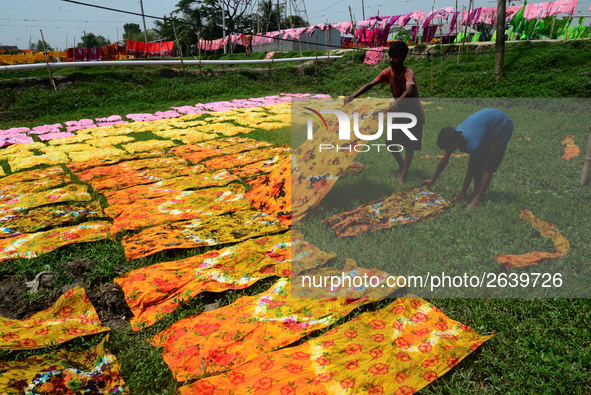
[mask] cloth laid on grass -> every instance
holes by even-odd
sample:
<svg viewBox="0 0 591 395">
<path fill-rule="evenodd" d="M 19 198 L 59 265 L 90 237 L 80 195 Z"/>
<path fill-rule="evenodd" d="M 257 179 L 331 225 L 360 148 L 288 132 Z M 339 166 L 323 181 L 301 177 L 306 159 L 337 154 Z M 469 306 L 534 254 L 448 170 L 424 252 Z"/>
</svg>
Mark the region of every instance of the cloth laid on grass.
<svg viewBox="0 0 591 395">
<path fill-rule="evenodd" d="M 84 142 L 93 138 L 94 137 L 90 134 L 80 133 L 78 134 L 70 137 L 66 137 L 58 139 L 53 139 L 48 142 L 51 146 L 56 146 L 69 144 L 80 143 Z"/>
<path fill-rule="evenodd" d="M 226 185 L 234 181 L 238 181 L 240 178 L 232 174 L 225 170 L 221 170 L 214 173 L 203 173 L 168 179 L 153 184 L 141 185 L 121 190 L 104 192 L 104 194 L 110 206 L 125 204 L 130 204 L 141 199 L 149 199 L 167 195 L 173 192 L 180 192 L 189 189 L 195 189 L 220 186 Z"/>
<path fill-rule="evenodd" d="M 287 157 L 279 164 L 278 168 L 273 171 L 252 188 L 245 196 L 251 203 L 256 208 L 266 213 L 276 215 L 280 221 L 287 225 L 291 224 L 291 157 Z"/>
<path fill-rule="evenodd" d="M 185 166 L 188 164 L 184 159 L 175 157 L 162 157 L 158 158 L 150 158 L 128 161 L 112 165 L 86 169 L 81 171 L 71 169 L 80 179 L 81 181 L 88 182 L 93 180 L 110 178 L 136 171 L 147 169 L 158 169 L 179 166 Z"/>
<path fill-rule="evenodd" d="M 87 192 L 88 188 L 86 185 L 78 184 L 69 184 L 63 187 L 41 192 L 27 193 L 11 196 L 11 199 L 0 203 L 0 214 L 10 213 L 16 211 L 22 211 L 41 206 L 61 202 L 72 201 L 79 202 L 92 200 L 91 195 Z"/>
<path fill-rule="evenodd" d="M 84 141 L 86 143 L 94 146 L 100 148 L 112 146 L 136 140 L 135 138 L 127 136 L 108 136 L 110 137 L 95 138 Z"/>
<path fill-rule="evenodd" d="M 343 172 L 340 176 L 348 176 L 352 175 L 357 174 L 371 168 L 371 166 L 366 165 L 357 161 L 353 161 Z"/>
<path fill-rule="evenodd" d="M 88 151 L 83 151 L 73 152 L 67 153 L 72 162 L 83 162 L 95 160 L 112 160 L 119 157 L 124 157 L 128 155 L 127 152 L 124 151 L 111 146 L 108 147 L 96 149 Z"/>
<path fill-rule="evenodd" d="M 52 344 L 60 344 L 80 336 L 99 333 L 110 330 L 102 325 L 96 312 L 82 287 L 75 287 L 64 293 L 50 308 L 34 314 L 25 320 L 11 320 L 0 316 L 0 348 L 9 350 L 32 349 L 43 348 Z"/>
<path fill-rule="evenodd" d="M 0 361 L 0 393 L 8 395 L 33 394 L 41 395 L 58 394 L 91 394 L 95 395 L 104 394 L 128 394 L 129 390 L 120 373 L 120 366 L 115 356 L 104 347 L 104 343 L 109 337 L 107 335 L 101 343 L 85 352 L 75 352 L 63 350 L 37 356 L 32 356 L 20 361 Z"/>
<path fill-rule="evenodd" d="M 78 203 L 63 205 L 56 205 L 41 207 L 37 208 L 26 213 L 18 212 L 0 217 L 0 238 L 10 237 L 26 233 L 31 233 L 50 226 L 62 225 L 77 220 L 82 220 L 88 218 L 104 217 L 105 215 L 102 210 L 100 201 L 94 201 L 92 202 Z"/>
<path fill-rule="evenodd" d="M 103 166 L 107 166 L 119 163 L 123 161 L 142 159 L 160 157 L 167 155 L 160 151 L 155 151 L 153 152 L 137 153 L 132 155 L 128 154 L 118 156 L 110 158 L 96 159 L 91 159 L 87 161 L 71 163 L 67 164 L 67 166 L 71 171 L 75 173 L 79 173 L 86 170 Z"/>
<path fill-rule="evenodd" d="M 79 151 L 86 151 L 94 149 L 91 145 L 82 143 L 76 144 L 69 144 L 57 146 L 47 146 L 39 150 L 47 154 L 55 152 L 63 152 L 65 153 Z"/>
<path fill-rule="evenodd" d="M 521 211 L 519 217 L 527 221 L 530 226 L 539 231 L 542 236 L 550 238 L 556 247 L 556 253 L 542 252 L 534 252 L 523 254 L 503 254 L 495 255 L 494 258 L 503 266 L 509 268 L 518 268 L 532 265 L 538 263 L 542 260 L 547 259 L 554 259 L 562 257 L 569 251 L 570 247 L 569 241 L 563 236 L 555 225 L 541 220 L 534 216 L 528 209 Z"/>
<path fill-rule="evenodd" d="M 32 170 L 24 172 L 15 173 L 0 179 L 0 187 L 11 185 L 16 183 L 20 183 L 28 181 L 32 181 L 44 179 L 50 177 L 66 176 L 64 171 L 61 167 L 57 166 L 48 168 Z"/>
<path fill-rule="evenodd" d="M 375 231 L 422 220 L 437 215 L 447 208 L 452 207 L 452 202 L 445 200 L 439 195 L 428 191 L 426 187 L 406 188 L 378 200 L 363 205 L 354 210 L 333 216 L 321 222 L 327 223 L 334 229 L 339 237 L 354 236 L 363 233 L 367 233 Z"/>
<path fill-rule="evenodd" d="M 272 158 L 259 161 L 243 166 L 231 169 L 231 172 L 243 178 L 250 178 L 271 172 L 278 168 L 281 163 L 288 155 L 277 155 Z"/>
<path fill-rule="evenodd" d="M 4 239 L 0 239 L 0 262 L 8 259 L 23 258 L 30 259 L 57 249 L 63 246 L 72 244 L 97 241 L 108 238 L 111 226 L 110 222 L 99 221 L 95 222 L 86 222 L 74 226 L 57 228 L 51 230 L 30 234 L 26 234 Z"/>
<path fill-rule="evenodd" d="M 195 130 L 195 128 L 189 128 L 185 129 L 169 129 L 158 131 L 152 133 L 162 138 L 169 139 L 173 139 L 180 140 L 188 144 L 197 143 L 218 138 L 218 134 L 212 134 L 200 132 Z M 191 139 L 191 143 L 187 142 Z"/>
<path fill-rule="evenodd" d="M 6 173 L 5 173 L 3 168 L 0 166 L 0 177 L 2 177 L 6 176 Z"/>
<path fill-rule="evenodd" d="M 288 278 L 281 278 L 269 290 L 254 296 L 244 296 L 228 306 L 183 319 L 153 337 L 152 346 L 163 347 L 163 359 L 170 367 L 174 376 L 177 381 L 198 378 L 205 372 L 217 372 L 233 369 L 263 354 L 288 345 L 316 330 L 328 327 L 360 306 L 376 300 L 365 297 L 355 299 L 319 298 L 291 298 L 292 281 Z M 356 274 L 360 272 L 358 267 L 352 263 Z"/>
<path fill-rule="evenodd" d="M 35 156 L 30 156 L 25 158 L 21 158 L 9 159 L 8 162 L 12 172 L 18 172 L 18 171 L 40 165 L 54 165 L 64 163 L 68 163 L 70 160 L 66 154 L 62 152 L 53 152 L 47 154 Z"/>
<path fill-rule="evenodd" d="M 212 140 L 197 144 L 192 144 L 180 147 L 176 147 L 169 150 L 169 152 L 176 154 L 193 163 L 198 163 L 203 160 L 209 158 L 222 155 L 229 155 L 264 147 L 268 147 L 270 144 L 264 141 L 260 141 L 243 138 L 230 138 L 224 139 Z"/>
<path fill-rule="evenodd" d="M 204 292 L 219 292 L 247 288 L 261 279 L 273 276 L 290 277 L 291 249 L 291 232 L 248 240 L 220 250 L 213 250 L 203 254 L 176 261 L 162 263 L 134 270 L 113 280 L 121 286 L 129 306 L 134 315 L 131 321 L 132 329 L 137 330 L 149 326 L 158 321 L 161 316 L 173 312 L 181 303 L 189 300 Z M 311 268 L 323 264 L 337 254 L 324 252 L 300 239 L 303 249 L 311 253 L 301 258 L 302 266 Z"/>
<path fill-rule="evenodd" d="M 297 221 L 304 217 L 308 211 L 315 207 L 331 189 L 341 175 L 354 160 L 358 152 L 354 148 L 360 142 L 353 133 L 350 140 L 342 141 L 338 140 L 339 126 L 337 117 L 327 117 L 326 128 L 322 128 L 314 133 L 314 138 L 306 141 L 299 147 L 293 150 L 292 159 L 292 220 Z M 354 104 L 350 103 L 339 108 L 339 110 L 348 114 L 357 111 L 359 119 L 359 132 L 365 135 L 374 134 L 378 127 L 377 119 L 373 114 L 376 110 L 376 100 L 358 99 Z M 320 144 L 339 145 L 340 150 L 333 149 L 317 152 Z M 341 105 L 335 102 L 333 108 L 337 108 Z"/>
<path fill-rule="evenodd" d="M 580 149 L 574 142 L 574 136 L 568 135 L 562 142 L 562 144 L 566 145 L 566 147 L 563 156 L 564 159 L 569 160 L 579 155 L 580 151 Z"/>
<path fill-rule="evenodd" d="M 149 184 L 167 179 L 202 173 L 206 171 L 205 166 L 201 165 L 189 166 L 186 165 L 182 166 L 171 166 L 159 168 L 148 168 L 137 171 L 131 171 L 111 177 L 94 180 L 89 182 L 94 190 L 100 193 L 133 187 L 138 185 Z"/>
<path fill-rule="evenodd" d="M 263 175 L 256 177 L 246 180 L 246 183 L 252 186 L 253 188 L 259 185 L 264 182 L 268 179 L 268 175 Z"/>
<path fill-rule="evenodd" d="M 421 299 L 408 295 L 377 311 L 364 313 L 316 338 L 297 346 L 278 350 L 267 354 L 255 356 L 252 361 L 231 371 L 201 380 L 180 388 L 180 394 L 206 394 L 217 395 L 239 393 L 278 394 L 366 394 L 371 395 L 394 394 L 413 394 L 443 375 L 486 341 L 493 335 L 480 335 L 468 327 L 449 318 L 435 306 Z"/>
<path fill-rule="evenodd" d="M 137 152 L 141 152 L 157 150 L 163 150 L 170 147 L 175 146 L 175 143 L 169 140 L 151 140 L 147 141 L 140 141 L 132 143 L 121 145 L 125 150 L 132 154 Z"/>
<path fill-rule="evenodd" d="M 127 260 L 134 259 L 150 255 L 163 250 L 179 248 L 192 248 L 237 242 L 262 235 L 269 235 L 286 230 L 287 226 L 283 224 L 274 216 L 254 210 L 242 210 L 213 218 L 201 218 L 188 221 L 181 221 L 169 224 L 152 227 L 132 236 L 125 236 L 122 241 Z"/>
<path fill-rule="evenodd" d="M 57 174 L 35 180 L 31 180 L 4 185 L 0 185 L 0 201 L 9 200 L 16 195 L 19 195 L 40 192 L 47 189 L 54 188 L 72 182 L 70 175 L 66 174 Z"/>
<path fill-rule="evenodd" d="M 111 206 L 105 209 L 105 213 L 114 220 L 111 234 L 115 234 L 122 230 L 134 230 L 140 228 L 145 228 L 165 223 L 169 223 L 177 221 L 208 217 L 214 217 L 228 213 L 252 208 L 251 203 L 242 196 L 246 191 L 244 186 L 239 184 L 233 184 L 229 187 L 205 189 L 196 191 L 172 192 L 164 196 L 151 199 L 142 199 L 129 204 Z"/>
</svg>

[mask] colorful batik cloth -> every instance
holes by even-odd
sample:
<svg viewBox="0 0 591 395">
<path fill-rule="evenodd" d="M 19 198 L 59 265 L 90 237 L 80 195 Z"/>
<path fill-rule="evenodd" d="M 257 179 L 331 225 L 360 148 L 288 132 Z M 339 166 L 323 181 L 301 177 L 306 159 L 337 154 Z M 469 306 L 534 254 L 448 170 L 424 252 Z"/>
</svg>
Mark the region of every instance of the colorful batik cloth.
<svg viewBox="0 0 591 395">
<path fill-rule="evenodd" d="M 95 138 L 91 139 L 84 142 L 86 143 L 99 148 L 107 147 L 116 145 L 136 140 L 132 137 L 126 136 L 109 136 L 111 137 Z"/>
<path fill-rule="evenodd" d="M 66 154 L 62 152 L 54 152 L 43 155 L 31 156 L 24 158 L 9 159 L 8 162 L 12 172 L 18 172 L 18 171 L 40 165 L 53 165 L 70 162 L 70 160 Z"/>
<path fill-rule="evenodd" d="M 274 130 L 289 127 L 292 125 L 289 123 L 284 123 L 266 122 L 262 122 L 255 126 L 259 129 L 262 129 L 270 131 L 270 130 Z"/>
<path fill-rule="evenodd" d="M 94 149 L 90 144 L 79 143 L 81 144 L 70 144 L 58 146 L 47 146 L 43 148 L 40 148 L 40 151 L 47 153 L 60 152 L 66 153 L 70 152 L 81 151 L 86 151 Z"/>
<path fill-rule="evenodd" d="M 355 236 L 359 234 L 372 232 L 418 221 L 435 216 L 453 205 L 450 201 L 444 200 L 440 195 L 430 192 L 424 187 L 418 188 L 406 188 L 373 202 L 365 204 L 354 210 L 333 216 L 321 222 L 327 223 L 334 229 L 339 237 Z"/>
<path fill-rule="evenodd" d="M 0 186 L 7 186 L 16 183 L 22 183 L 22 182 L 39 180 L 50 177 L 66 176 L 64 171 L 61 167 L 57 166 L 48 168 L 32 170 L 9 175 L 1 179 L 0 180 Z"/>
<path fill-rule="evenodd" d="M 47 189 L 54 188 L 67 183 L 72 182 L 70 175 L 66 174 L 56 174 L 34 180 L 30 180 L 21 182 L 17 182 L 10 184 L 0 185 L 0 201 L 9 200 L 17 195 L 39 192 Z"/>
<path fill-rule="evenodd" d="M 68 154 L 72 162 L 85 162 L 97 160 L 113 160 L 116 158 L 125 158 L 128 154 L 124 151 L 111 146 L 106 147 L 87 151 L 72 152 L 68 153 Z"/>
<path fill-rule="evenodd" d="M 2 177 L 6 176 L 6 173 L 5 173 L 3 168 L 0 166 L 0 177 Z"/>
<path fill-rule="evenodd" d="M 291 298 L 291 282 L 289 278 L 282 278 L 268 290 L 258 295 L 241 297 L 231 305 L 180 320 L 154 337 L 152 344 L 156 347 L 163 347 L 163 359 L 170 367 L 177 382 L 197 378 L 207 372 L 218 372 L 236 368 L 260 355 L 286 346 L 314 331 L 332 325 L 358 307 L 376 300 L 367 298 L 353 299 L 323 298 Z"/>
<path fill-rule="evenodd" d="M 85 170 L 91 169 L 96 167 L 105 166 L 116 164 L 124 161 L 148 158 L 161 157 L 167 155 L 160 151 L 151 152 L 139 153 L 133 155 L 129 154 L 122 155 L 117 157 L 101 159 L 95 159 L 83 162 L 70 163 L 66 165 L 72 172 L 77 173 L 81 172 Z"/>
<path fill-rule="evenodd" d="M 163 250 L 181 248 L 192 248 L 237 242 L 262 235 L 268 235 L 287 230 L 287 226 L 283 224 L 274 216 L 254 210 L 242 210 L 213 218 L 203 218 L 187 221 L 182 221 L 153 227 L 145 230 L 133 236 L 125 236 L 122 240 L 122 244 L 125 250 L 126 258 L 130 260 L 150 255 Z"/>
<path fill-rule="evenodd" d="M 568 135 L 562 142 L 562 144 L 566 145 L 565 151 L 563 155 L 563 159 L 569 160 L 579 155 L 580 151 L 580 149 L 574 142 L 574 136 Z"/>
<path fill-rule="evenodd" d="M 213 173 L 203 173 L 164 180 L 153 184 L 141 185 L 121 190 L 105 192 L 104 194 L 110 206 L 124 204 L 130 204 L 140 199 L 149 199 L 164 196 L 174 192 L 180 192 L 189 189 L 195 189 L 220 186 L 226 185 L 234 181 L 238 181 L 240 178 L 224 170 Z"/>
<path fill-rule="evenodd" d="M 125 150 L 132 154 L 138 152 L 142 152 L 158 150 L 163 150 L 170 147 L 175 146 L 174 142 L 167 140 L 150 140 L 146 141 L 140 141 L 132 143 L 121 145 Z"/>
<path fill-rule="evenodd" d="M 53 139 L 48 142 L 51 146 L 56 146 L 69 144 L 80 143 L 84 142 L 88 140 L 93 139 L 93 136 L 90 134 L 81 133 L 74 136 L 61 138 L 59 139 Z"/>
<path fill-rule="evenodd" d="M 80 336 L 99 333 L 110 330 L 102 325 L 96 312 L 82 287 L 76 287 L 69 290 L 58 299 L 53 306 L 43 311 L 34 314 L 25 320 L 11 320 L 0 316 L 0 348 L 9 350 L 32 349 L 42 348 L 54 344 L 60 344 Z"/>
<path fill-rule="evenodd" d="M 180 136 L 177 139 L 181 141 L 185 144 L 193 144 L 198 143 L 209 140 L 213 140 L 219 138 L 219 135 L 214 133 L 191 132 L 191 133 Z"/>
<path fill-rule="evenodd" d="M 253 188 L 259 185 L 264 182 L 268 179 L 268 175 L 263 175 L 256 177 L 246 180 L 246 183 L 252 186 Z"/>
<path fill-rule="evenodd" d="M 248 240 L 220 250 L 213 250 L 206 253 L 177 261 L 161 263 L 131 271 L 113 280 L 121 286 L 129 306 L 134 315 L 130 322 L 135 331 L 151 325 L 165 315 L 174 311 L 181 303 L 189 300 L 204 292 L 220 292 L 231 289 L 243 289 L 264 278 L 275 276 L 290 276 L 290 232 L 284 234 Z M 320 256 L 317 263 L 322 264 Z"/>
<path fill-rule="evenodd" d="M 41 207 L 37 208 L 26 213 L 20 212 L 15 212 L 0 218 L 0 238 L 10 237 L 26 233 L 34 232 L 47 227 L 67 224 L 70 222 L 82 220 L 88 218 L 105 217 L 99 201 L 95 201 L 87 203 L 78 203 L 63 205 L 56 205 Z"/>
<path fill-rule="evenodd" d="M 273 394 L 358 394 L 377 395 L 394 394 L 398 395 L 415 393 L 447 372 L 491 337 L 480 335 L 468 327 L 447 317 L 441 310 L 425 301 L 409 295 L 394 302 L 381 310 L 363 313 L 358 317 L 298 346 L 278 350 L 262 355 L 254 355 L 250 362 L 231 371 L 201 380 L 180 389 L 181 394 L 207 394 L 216 395 L 240 393 Z"/>
<path fill-rule="evenodd" d="M 562 235 L 556 226 L 550 223 L 542 221 L 533 215 L 528 209 L 521 211 L 519 217 L 527 221 L 530 226 L 539 231 L 542 236 L 550 238 L 556 248 L 556 253 L 542 252 L 533 252 L 519 255 L 517 254 L 512 255 L 503 254 L 495 255 L 494 258 L 503 266 L 509 268 L 518 268 L 532 265 L 538 263 L 542 260 L 547 259 L 554 259 L 562 257 L 569 251 L 570 247 L 569 241 Z"/>
<path fill-rule="evenodd" d="M 21 152 L 40 149 L 47 146 L 41 142 L 30 142 L 32 143 L 16 144 L 6 147 L 1 150 L 1 154 L 0 159 L 8 159 L 12 155 L 17 155 Z"/>
<path fill-rule="evenodd" d="M 17 236 L 0 240 L 0 262 L 9 259 L 23 258 L 30 259 L 57 249 L 63 246 L 78 243 L 91 242 L 101 240 L 109 237 L 109 231 L 111 227 L 111 222 L 87 222 L 73 226 L 58 228 L 42 232 Z"/>
<path fill-rule="evenodd" d="M 255 149 L 269 146 L 270 144 L 266 142 L 243 138 L 229 138 L 225 139 L 212 140 L 197 144 L 192 144 L 180 147 L 173 148 L 168 151 L 187 159 L 193 163 L 197 163 L 205 159 L 217 156 L 234 154 Z"/>
<path fill-rule="evenodd" d="M 128 161 L 112 165 L 86 169 L 82 171 L 71 170 L 80 178 L 81 181 L 87 182 L 98 179 L 104 179 L 114 177 L 131 172 L 147 169 L 158 169 L 182 166 L 187 166 L 187 163 L 184 159 L 175 157 L 163 157 L 159 158 L 150 158 Z"/>
<path fill-rule="evenodd" d="M 263 174 L 269 173 L 277 169 L 281 163 L 289 155 L 277 155 L 270 159 L 256 162 L 243 166 L 236 168 L 231 169 L 232 173 L 233 173 L 243 178 L 249 179 Z"/>
<path fill-rule="evenodd" d="M 226 213 L 253 208 L 250 202 L 244 198 L 245 186 L 238 184 L 233 184 L 229 187 L 205 189 L 196 191 L 173 192 L 161 197 L 150 199 L 142 199 L 130 204 L 111 206 L 105 209 L 105 213 L 114 220 L 112 235 L 122 230 L 133 230 L 155 226 L 160 224 L 206 217 L 215 217 Z"/>
<path fill-rule="evenodd" d="M 371 168 L 371 166 L 366 165 L 356 161 L 354 161 L 343 171 L 342 176 L 348 176 L 352 175 L 357 174 Z"/>
<path fill-rule="evenodd" d="M 291 183 L 290 179 L 291 173 L 291 158 L 287 157 L 279 164 L 278 168 L 269 174 L 250 190 L 245 196 L 251 203 L 257 209 L 270 214 L 276 215 L 280 221 L 288 225 L 291 223 Z"/>
<path fill-rule="evenodd" d="M 292 152 L 292 211 L 293 219 L 297 221 L 304 217 L 307 213 L 319 203 L 333 186 L 342 173 L 350 166 L 358 152 L 354 149 L 360 141 L 352 132 L 350 140 L 338 140 L 339 126 L 337 117 L 327 117 L 326 125 L 315 132 L 313 139 L 307 140 L 299 147 Z M 374 134 L 378 128 L 377 118 L 373 115 L 376 110 L 375 101 L 358 99 L 354 104 L 350 103 L 344 106 L 335 102 L 333 108 L 338 108 L 347 114 L 357 111 L 359 122 L 359 131 L 365 135 Z M 338 146 L 340 150 L 334 149 L 319 151 L 320 143 L 329 146 Z M 382 107 L 387 108 L 387 103 Z M 385 155 L 390 155 L 386 151 Z"/>
<path fill-rule="evenodd" d="M 87 192 L 88 188 L 86 185 L 78 184 L 70 184 L 63 187 L 41 192 L 27 193 L 11 196 L 11 200 L 5 200 L 0 203 L 0 215 L 17 211 L 25 211 L 32 208 L 55 203 L 71 201 L 75 202 L 92 201 L 91 195 Z"/>
<path fill-rule="evenodd" d="M 239 154 L 227 155 L 207 160 L 203 163 L 208 169 L 212 170 L 227 169 L 246 165 L 258 161 L 269 160 L 277 156 L 284 156 L 289 154 L 290 150 L 290 146 L 281 146 L 279 147 L 268 147 L 260 149 L 247 151 Z"/>
<path fill-rule="evenodd" d="M 116 357 L 103 347 L 108 335 L 101 343 L 86 352 L 76 352 L 61 350 L 47 354 L 29 357 L 21 361 L 0 361 L 0 393 L 8 395 L 18 395 L 25 394 L 48 395 L 52 394 L 71 395 L 128 394 L 129 390 L 120 373 L 120 367 Z"/>
</svg>

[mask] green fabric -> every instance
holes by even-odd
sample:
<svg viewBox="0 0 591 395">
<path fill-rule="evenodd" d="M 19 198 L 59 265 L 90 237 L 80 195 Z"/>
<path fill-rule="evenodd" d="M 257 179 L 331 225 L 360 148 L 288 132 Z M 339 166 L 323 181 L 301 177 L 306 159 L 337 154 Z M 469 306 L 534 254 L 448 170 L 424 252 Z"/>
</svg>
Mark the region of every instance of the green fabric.
<svg viewBox="0 0 591 395">
<path fill-rule="evenodd" d="M 478 42 L 480 38 L 481 34 L 481 32 L 476 32 L 478 33 L 475 33 L 471 40 L 471 42 Z"/>
</svg>

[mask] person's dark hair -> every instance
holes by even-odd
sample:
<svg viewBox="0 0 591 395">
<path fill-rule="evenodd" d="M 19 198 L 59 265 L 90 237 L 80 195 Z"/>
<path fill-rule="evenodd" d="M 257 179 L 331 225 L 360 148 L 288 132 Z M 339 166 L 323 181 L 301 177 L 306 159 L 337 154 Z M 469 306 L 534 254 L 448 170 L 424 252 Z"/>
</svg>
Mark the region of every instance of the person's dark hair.
<svg viewBox="0 0 591 395">
<path fill-rule="evenodd" d="M 394 54 L 398 54 L 402 55 L 406 57 L 409 51 L 407 44 L 401 41 L 396 41 L 390 45 L 388 52 L 389 56 L 393 56 Z"/>
<path fill-rule="evenodd" d="M 441 149 L 446 151 L 455 145 L 461 136 L 459 131 L 452 127 L 444 127 L 440 132 L 438 136 L 437 142 L 437 146 Z"/>
</svg>

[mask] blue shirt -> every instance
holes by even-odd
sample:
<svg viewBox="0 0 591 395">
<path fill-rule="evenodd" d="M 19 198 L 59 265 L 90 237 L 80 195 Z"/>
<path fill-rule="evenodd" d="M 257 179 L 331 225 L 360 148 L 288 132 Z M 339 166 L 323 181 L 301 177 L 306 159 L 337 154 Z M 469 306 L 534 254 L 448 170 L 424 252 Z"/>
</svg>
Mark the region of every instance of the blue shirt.
<svg viewBox="0 0 591 395">
<path fill-rule="evenodd" d="M 514 128 L 514 124 L 511 118 L 502 111 L 491 108 L 486 108 L 474 113 L 464 120 L 456 129 L 462 133 L 466 143 L 458 149 L 461 151 L 470 154 L 470 163 L 477 162 L 485 147 L 489 145 L 494 141 L 498 139 L 506 145 L 512 136 Z"/>
</svg>

